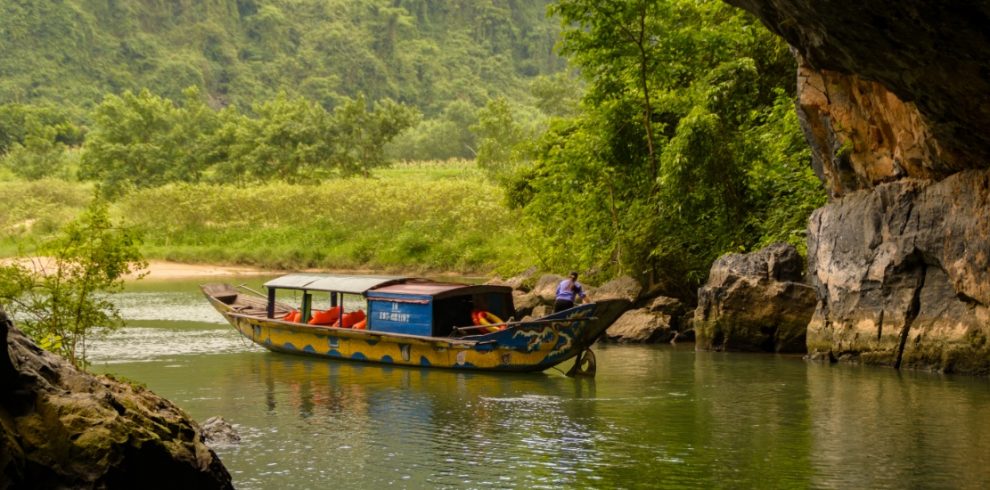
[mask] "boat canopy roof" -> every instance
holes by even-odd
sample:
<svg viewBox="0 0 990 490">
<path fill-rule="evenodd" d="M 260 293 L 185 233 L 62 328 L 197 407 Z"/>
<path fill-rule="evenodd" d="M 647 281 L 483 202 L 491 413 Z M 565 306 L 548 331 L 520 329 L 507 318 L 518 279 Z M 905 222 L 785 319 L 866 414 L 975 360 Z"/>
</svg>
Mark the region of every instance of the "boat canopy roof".
<svg viewBox="0 0 990 490">
<path fill-rule="evenodd" d="M 355 275 L 324 274 L 314 273 L 296 273 L 279 277 L 266 282 L 263 286 L 271 288 L 326 291 L 356 294 L 364 294 L 369 290 L 381 286 L 403 282 L 409 278 L 401 276 Z"/>
<path fill-rule="evenodd" d="M 295 273 L 278 277 L 265 283 L 265 287 L 269 288 L 337 292 L 353 294 L 365 294 L 372 290 L 376 293 L 403 295 L 429 296 L 437 299 L 468 294 L 500 293 L 511 294 L 511 288 L 506 286 L 486 285 L 473 285 L 439 282 L 402 276 L 330 274 L 314 273 Z"/>
<path fill-rule="evenodd" d="M 471 285 L 451 283 L 427 282 L 408 282 L 392 284 L 374 288 L 373 293 L 376 295 L 380 293 L 385 294 L 405 295 L 428 296 L 438 299 L 446 297 L 468 294 L 500 293 L 511 294 L 511 288 L 507 286 L 489 285 Z"/>
</svg>

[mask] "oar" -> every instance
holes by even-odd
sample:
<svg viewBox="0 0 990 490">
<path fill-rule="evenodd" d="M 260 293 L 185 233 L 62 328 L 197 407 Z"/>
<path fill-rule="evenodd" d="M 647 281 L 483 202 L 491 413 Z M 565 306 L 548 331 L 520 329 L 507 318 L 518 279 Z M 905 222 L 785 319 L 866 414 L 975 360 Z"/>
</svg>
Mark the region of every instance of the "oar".
<svg viewBox="0 0 990 490">
<path fill-rule="evenodd" d="M 241 288 L 249 291 L 259 296 L 264 297 L 266 295 L 262 293 L 247 286 L 247 285 L 243 283 L 235 287 L 240 288 Z"/>
</svg>

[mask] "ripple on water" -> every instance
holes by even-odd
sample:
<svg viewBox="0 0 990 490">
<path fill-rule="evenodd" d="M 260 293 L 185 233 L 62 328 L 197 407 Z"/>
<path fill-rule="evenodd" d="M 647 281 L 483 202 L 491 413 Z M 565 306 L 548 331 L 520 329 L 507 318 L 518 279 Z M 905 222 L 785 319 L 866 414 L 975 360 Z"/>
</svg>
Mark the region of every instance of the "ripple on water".
<svg viewBox="0 0 990 490">
<path fill-rule="evenodd" d="M 144 292 L 124 292 L 114 295 L 114 302 L 119 309 L 122 317 L 129 321 L 136 320 L 178 320 L 214 324 L 227 324 L 224 319 L 201 295 L 186 291 L 164 291 L 151 294 Z"/>
<path fill-rule="evenodd" d="M 182 355 L 235 353 L 250 350 L 264 350 L 247 341 L 231 328 L 223 329 L 217 328 L 192 330 L 188 329 L 125 327 L 104 338 L 87 342 L 87 357 L 91 362 L 109 364 L 157 360 Z"/>
</svg>

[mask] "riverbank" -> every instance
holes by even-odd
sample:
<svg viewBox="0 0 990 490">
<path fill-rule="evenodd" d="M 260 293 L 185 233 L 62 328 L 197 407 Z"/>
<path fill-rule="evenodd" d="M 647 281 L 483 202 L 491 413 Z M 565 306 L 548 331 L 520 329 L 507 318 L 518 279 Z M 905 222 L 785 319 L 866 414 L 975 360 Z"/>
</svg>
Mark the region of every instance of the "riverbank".
<svg viewBox="0 0 990 490">
<path fill-rule="evenodd" d="M 148 260 L 148 266 L 140 271 L 125 276 L 126 281 L 135 281 L 140 277 L 144 280 L 176 280 L 235 276 L 275 276 L 290 272 L 335 273 L 344 274 L 380 274 L 384 273 L 409 276 L 420 276 L 425 275 L 411 270 L 402 271 L 390 270 L 386 271 L 370 269 L 336 269 L 332 270 L 316 268 L 300 269 L 279 269 L 247 266 L 198 263 L 188 263 L 164 260 Z M 425 276 L 472 282 L 479 282 L 487 280 L 487 276 L 448 271 L 446 272 L 429 272 Z M 16 263 L 33 268 L 50 268 L 50 257 L 32 257 L 23 259 L 0 259 L 0 265 Z"/>
<path fill-rule="evenodd" d="M 211 277 L 241 275 L 275 275 L 282 271 L 244 266 L 235 266 L 208 264 L 193 264 L 162 260 L 149 260 L 147 268 L 125 276 L 126 280 L 131 281 L 135 280 L 143 274 L 145 278 L 157 280 L 182 279 L 189 279 Z M 21 259 L 0 259 L 0 265 L 18 263 L 26 267 L 43 270 L 53 268 L 52 259 L 48 257 L 32 257 Z"/>
<path fill-rule="evenodd" d="M 147 273 L 143 279 L 158 280 L 173 280 L 232 276 L 274 276 L 290 272 L 299 272 L 353 274 L 380 274 L 384 272 L 370 269 L 329 270 L 314 268 L 301 270 L 273 269 L 245 266 L 206 264 L 193 264 L 162 260 L 149 260 L 147 268 L 142 271 Z M 426 276 L 471 282 L 477 282 L 486 280 L 488 276 L 473 275 L 457 272 L 432 272 Z M 422 275 L 413 271 L 401 272 L 390 271 L 389 274 L 412 276 Z M 130 281 L 137 279 L 137 274 L 131 274 L 126 279 Z"/>
<path fill-rule="evenodd" d="M 148 267 L 143 271 L 147 273 L 144 278 L 156 280 L 185 279 L 240 275 L 274 275 L 281 271 L 242 266 L 228 266 L 205 264 L 191 264 L 160 260 L 153 260 L 148 262 Z M 127 280 L 133 280 L 138 276 L 134 274 L 128 276 Z"/>
</svg>

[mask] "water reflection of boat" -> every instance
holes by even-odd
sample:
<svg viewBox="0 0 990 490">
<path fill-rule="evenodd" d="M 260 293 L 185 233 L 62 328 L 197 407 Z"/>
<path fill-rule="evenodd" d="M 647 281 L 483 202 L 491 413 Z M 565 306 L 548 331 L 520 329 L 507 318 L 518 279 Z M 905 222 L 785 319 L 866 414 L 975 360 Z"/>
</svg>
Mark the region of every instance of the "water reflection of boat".
<svg viewBox="0 0 990 490">
<path fill-rule="evenodd" d="M 245 337 L 272 351 L 340 359 L 400 365 L 488 371 L 542 371 L 577 356 L 571 375 L 593 370 L 594 358 L 588 349 L 629 304 L 624 300 L 608 300 L 582 305 L 535 320 L 512 321 L 513 307 L 511 289 L 503 286 L 454 284 L 402 277 L 315 274 L 291 274 L 266 282 L 267 297 L 242 291 L 228 284 L 207 284 L 201 288 L 214 307 Z M 287 291 L 302 292 L 301 306 L 298 310 L 277 299 Z M 326 311 L 315 307 L 313 293 L 325 293 L 329 296 Z M 508 317 L 509 321 L 493 321 Z"/>
<path fill-rule="evenodd" d="M 322 362 L 316 358 L 297 356 L 265 356 L 252 361 L 248 369 L 238 372 L 239 384 L 264 387 L 265 404 L 269 412 L 287 409 L 296 410 L 302 419 L 315 415 L 360 418 L 380 412 L 396 411 L 406 413 L 413 412 L 439 418 L 461 417 L 479 421 L 485 419 L 485 413 L 495 405 L 526 403 L 542 407 L 561 405 L 563 400 L 587 399 L 594 397 L 595 383 L 560 383 L 561 378 L 509 373 L 495 374 L 476 371 L 409 369 L 363 363 L 342 363 Z M 252 378 L 245 377 L 244 371 L 252 372 Z"/>
</svg>

